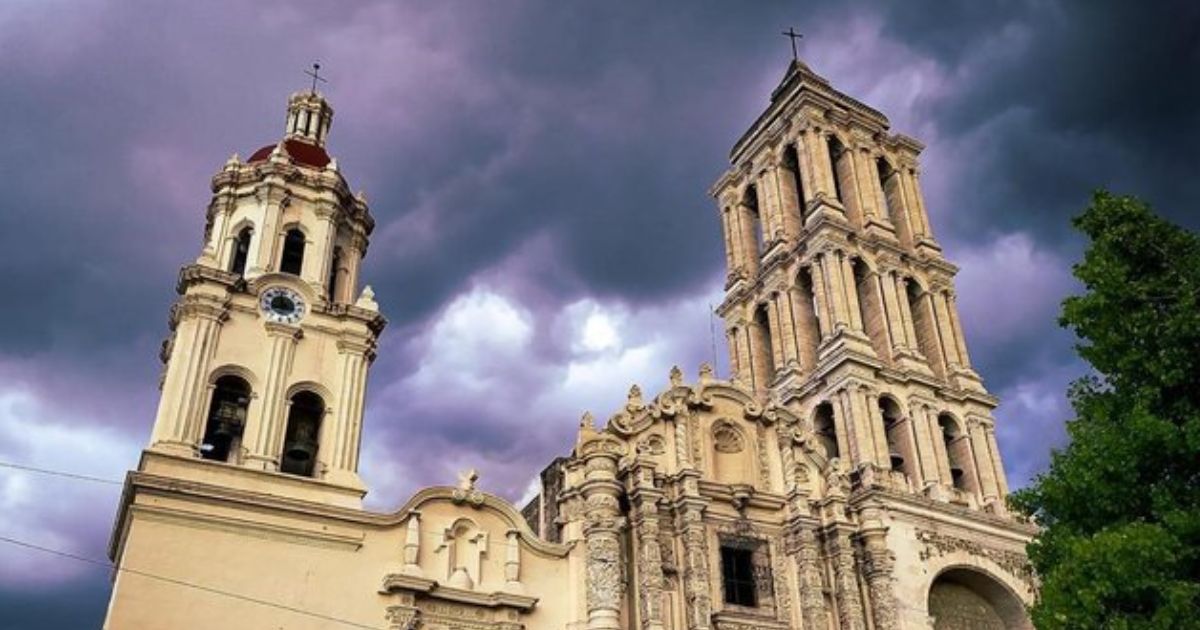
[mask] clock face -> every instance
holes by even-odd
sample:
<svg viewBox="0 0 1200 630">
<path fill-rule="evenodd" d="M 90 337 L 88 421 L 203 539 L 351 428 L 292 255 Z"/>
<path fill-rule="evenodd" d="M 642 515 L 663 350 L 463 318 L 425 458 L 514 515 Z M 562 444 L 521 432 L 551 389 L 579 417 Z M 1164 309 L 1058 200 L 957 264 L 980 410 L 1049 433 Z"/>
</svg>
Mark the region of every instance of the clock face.
<svg viewBox="0 0 1200 630">
<path fill-rule="evenodd" d="M 305 313 L 305 303 L 302 297 L 296 292 L 284 287 L 270 287 L 263 292 L 260 297 L 260 306 L 267 319 L 276 322 L 294 324 L 300 321 Z"/>
</svg>

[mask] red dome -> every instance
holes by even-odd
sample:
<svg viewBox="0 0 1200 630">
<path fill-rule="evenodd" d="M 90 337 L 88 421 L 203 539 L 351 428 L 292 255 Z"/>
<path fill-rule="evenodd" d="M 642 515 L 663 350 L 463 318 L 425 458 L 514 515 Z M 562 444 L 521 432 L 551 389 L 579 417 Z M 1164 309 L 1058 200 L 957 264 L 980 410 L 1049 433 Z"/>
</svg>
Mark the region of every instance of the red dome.
<svg viewBox="0 0 1200 630">
<path fill-rule="evenodd" d="M 296 163 L 316 168 L 323 168 L 330 163 L 331 159 L 327 152 L 321 147 L 293 139 L 289 139 L 284 142 L 286 152 Z M 267 160 L 276 145 L 269 145 L 261 148 L 252 154 L 246 162 L 250 163 Z"/>
</svg>

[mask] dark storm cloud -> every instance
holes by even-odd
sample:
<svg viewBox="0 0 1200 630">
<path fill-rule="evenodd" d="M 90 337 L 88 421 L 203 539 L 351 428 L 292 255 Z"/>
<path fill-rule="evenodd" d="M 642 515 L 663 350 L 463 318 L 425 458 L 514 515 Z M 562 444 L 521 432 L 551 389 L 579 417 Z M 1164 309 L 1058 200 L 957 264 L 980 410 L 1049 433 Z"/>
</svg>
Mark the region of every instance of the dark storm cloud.
<svg viewBox="0 0 1200 630">
<path fill-rule="evenodd" d="M 390 320 L 369 390 L 364 465 L 375 506 L 393 508 L 418 484 L 450 482 L 454 467 L 483 467 L 486 487 L 516 499 L 540 465 L 569 448 L 579 411 L 590 407 L 602 420 L 620 404 L 631 380 L 655 394 L 673 362 L 694 376 L 695 364 L 710 357 L 707 310 L 722 273 L 719 226 L 706 189 L 724 167 L 729 146 L 764 107 L 789 55 L 779 30 L 793 24 L 805 33 L 803 53 L 817 72 L 888 114 L 899 131 L 924 139 L 923 178 L 936 233 L 963 272 L 958 287 L 973 362 L 1003 403 L 999 413 L 1000 442 L 1015 485 L 1045 465 L 1048 445 L 1062 440 L 1063 385 L 1082 370 L 1053 321 L 1061 297 L 1076 289 L 1066 269 L 1082 247 L 1066 222 L 1097 185 L 1141 195 L 1175 219 L 1197 226 L 1194 148 L 1200 140 L 1200 7 L 1190 2 L 917 2 L 849 6 L 839 3 L 355 3 L 11 3 L 0 7 L 0 165 L 7 186 L 0 207 L 0 287 L 7 297 L 0 325 L 0 457 L 45 457 L 49 446 L 13 436 L 59 441 L 63 427 L 115 451 L 144 444 L 156 402 L 157 358 L 177 268 L 197 256 L 210 177 L 233 151 L 243 155 L 279 138 L 286 94 L 304 86 L 302 67 L 319 57 L 332 81 L 326 90 L 337 112 L 329 146 L 354 187 L 365 189 L 379 223 L 364 270 Z M 23 618 L 47 601 L 70 601 L 53 613 L 80 615 L 37 627 L 95 626 L 107 586 L 96 580 L 20 589 L 0 570 L 0 627 L 34 627 Z M 109 523 L 55 502 L 17 523 L 97 556 Z M 33 406 L 5 408 L 7 394 Z"/>
</svg>

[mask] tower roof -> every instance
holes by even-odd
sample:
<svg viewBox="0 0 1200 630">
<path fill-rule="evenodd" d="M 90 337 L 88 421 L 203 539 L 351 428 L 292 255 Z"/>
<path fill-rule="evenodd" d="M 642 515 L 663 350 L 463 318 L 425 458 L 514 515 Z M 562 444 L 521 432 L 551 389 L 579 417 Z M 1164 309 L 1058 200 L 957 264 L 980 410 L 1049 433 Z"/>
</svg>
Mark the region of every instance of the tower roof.
<svg viewBox="0 0 1200 630">
<path fill-rule="evenodd" d="M 315 168 L 323 168 L 331 162 L 331 158 L 323 147 L 307 143 L 297 139 L 290 138 L 283 141 L 285 151 L 298 164 Z M 255 151 L 247 160 L 248 164 L 267 160 L 277 145 L 267 145 Z"/>
<path fill-rule="evenodd" d="M 295 93 L 289 96 L 283 148 L 295 163 L 316 168 L 323 168 L 332 161 L 324 146 L 332 123 L 333 109 L 321 93 L 314 89 Z M 263 147 L 254 152 L 247 161 L 252 162 L 265 161 L 277 145 L 272 144 Z"/>
</svg>

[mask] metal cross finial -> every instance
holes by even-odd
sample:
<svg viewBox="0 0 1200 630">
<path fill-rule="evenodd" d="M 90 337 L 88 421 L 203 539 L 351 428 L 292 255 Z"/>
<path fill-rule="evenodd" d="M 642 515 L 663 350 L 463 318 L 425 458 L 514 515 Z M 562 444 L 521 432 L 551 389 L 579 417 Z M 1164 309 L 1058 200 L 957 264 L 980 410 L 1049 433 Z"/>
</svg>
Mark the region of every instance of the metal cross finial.
<svg viewBox="0 0 1200 630">
<path fill-rule="evenodd" d="M 795 32 L 793 27 L 789 27 L 788 31 L 782 32 L 782 35 L 790 37 L 793 56 L 793 60 L 798 60 L 797 39 L 803 38 L 803 35 Z"/>
<path fill-rule="evenodd" d="M 327 80 L 319 75 L 320 66 L 319 62 L 312 63 L 312 71 L 305 70 L 305 74 L 312 77 L 312 85 L 311 90 L 314 94 L 316 91 L 317 82 L 327 83 Z"/>
</svg>

